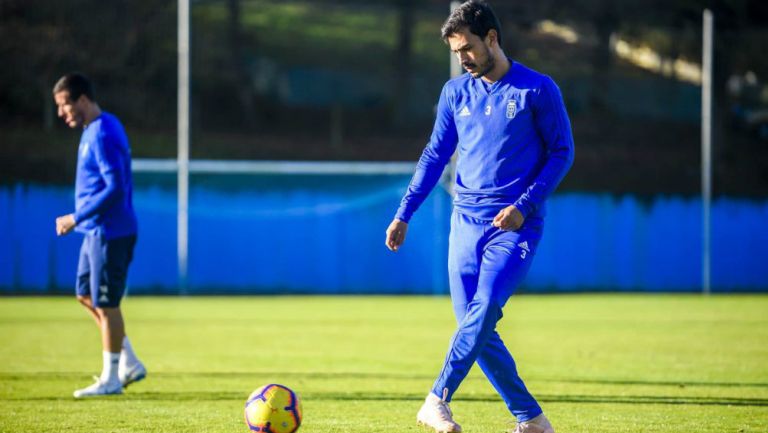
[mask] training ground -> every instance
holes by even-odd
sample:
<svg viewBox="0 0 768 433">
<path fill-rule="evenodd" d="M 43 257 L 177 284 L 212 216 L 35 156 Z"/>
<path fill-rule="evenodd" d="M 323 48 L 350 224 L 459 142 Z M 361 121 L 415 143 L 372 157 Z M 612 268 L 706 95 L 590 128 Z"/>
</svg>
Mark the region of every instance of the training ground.
<svg viewBox="0 0 768 433">
<path fill-rule="evenodd" d="M 88 385 L 101 368 L 100 339 L 93 321 L 72 297 L 2 297 L 0 306 L 0 432 L 247 432 L 241 411 L 249 392 L 266 383 L 282 383 L 296 390 L 303 398 L 304 422 L 299 432 L 346 432 L 363 433 L 422 432 L 414 417 L 441 365 L 454 325 L 448 297 L 290 297 L 130 297 L 123 304 L 132 343 L 150 371 L 146 380 L 130 386 L 123 396 L 79 401 L 72 398 L 72 390 Z M 517 361 L 522 375 L 560 433 L 640 432 L 645 433 L 768 432 L 768 296 L 632 295 L 594 295 L 516 295 L 509 301 L 498 329 Z M 478 368 L 473 369 L 451 403 L 456 417 L 466 433 L 502 432 L 512 426 L 510 414 Z"/>
</svg>

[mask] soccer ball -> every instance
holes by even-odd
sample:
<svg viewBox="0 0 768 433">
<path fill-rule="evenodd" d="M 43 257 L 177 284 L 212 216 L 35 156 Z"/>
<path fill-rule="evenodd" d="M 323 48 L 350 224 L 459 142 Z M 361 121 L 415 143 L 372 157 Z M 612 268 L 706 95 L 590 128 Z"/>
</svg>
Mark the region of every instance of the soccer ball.
<svg viewBox="0 0 768 433">
<path fill-rule="evenodd" d="M 245 421 L 251 431 L 269 433 L 293 433 L 300 427 L 302 416 L 302 407 L 298 395 L 286 386 L 275 384 L 269 384 L 256 389 L 248 398 L 245 405 Z"/>
</svg>

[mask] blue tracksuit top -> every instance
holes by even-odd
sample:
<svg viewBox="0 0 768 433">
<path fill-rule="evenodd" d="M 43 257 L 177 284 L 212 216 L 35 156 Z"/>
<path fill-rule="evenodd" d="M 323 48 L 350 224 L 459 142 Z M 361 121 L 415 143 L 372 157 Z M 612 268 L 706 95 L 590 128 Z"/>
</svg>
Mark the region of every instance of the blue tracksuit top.
<svg viewBox="0 0 768 433">
<path fill-rule="evenodd" d="M 121 123 L 114 115 L 102 111 L 101 115 L 84 128 L 79 145 L 75 189 L 75 209 L 74 218 L 77 223 L 76 231 L 83 233 L 101 233 L 108 239 L 136 234 L 137 230 L 137 222 L 132 203 L 132 182 L 130 149 L 127 136 Z"/>
<path fill-rule="evenodd" d="M 500 210 L 514 204 L 527 219 L 541 219 L 545 214 L 545 200 L 553 192 L 572 164 L 574 156 L 574 146 L 570 123 L 559 89 L 551 78 L 510 60 L 510 69 L 501 79 L 492 84 L 484 83 L 467 73 L 448 81 L 443 88 L 438 104 L 436 119 L 431 138 L 422 155 L 395 217 L 407 223 L 438 181 L 445 167 L 458 145 L 458 156 L 456 169 L 454 209 L 460 213 L 483 220 L 492 220 Z"/>
</svg>

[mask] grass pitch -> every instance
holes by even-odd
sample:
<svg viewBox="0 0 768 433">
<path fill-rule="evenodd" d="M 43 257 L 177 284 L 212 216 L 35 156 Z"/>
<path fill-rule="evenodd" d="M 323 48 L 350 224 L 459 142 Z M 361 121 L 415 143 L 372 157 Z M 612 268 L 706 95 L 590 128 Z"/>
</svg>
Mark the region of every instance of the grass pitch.
<svg viewBox="0 0 768 433">
<path fill-rule="evenodd" d="M 150 371 L 146 380 L 131 386 L 123 396 L 80 401 L 71 398 L 72 390 L 91 384 L 91 376 L 100 372 L 101 356 L 97 328 L 73 298 L 0 298 L 0 432 L 246 432 L 241 409 L 249 392 L 271 381 L 290 386 L 303 397 L 304 423 L 299 432 L 421 432 L 414 415 L 440 368 L 454 325 L 448 297 L 210 297 L 176 298 L 133 297 L 123 304 L 132 343 Z M 498 329 L 517 361 L 521 374 L 560 433 L 639 432 L 723 432 L 746 433 L 768 431 L 768 296 L 620 295 L 522 296 L 512 297 Z M 454 397 L 454 415 L 468 433 L 502 432 L 511 426 L 511 418 L 500 399 L 476 367 Z"/>
</svg>

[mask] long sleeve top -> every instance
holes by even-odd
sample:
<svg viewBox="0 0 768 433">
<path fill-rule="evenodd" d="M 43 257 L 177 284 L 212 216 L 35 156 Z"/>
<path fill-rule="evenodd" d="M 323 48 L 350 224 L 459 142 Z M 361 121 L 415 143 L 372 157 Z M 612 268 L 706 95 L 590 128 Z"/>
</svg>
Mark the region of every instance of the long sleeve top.
<svg viewBox="0 0 768 433">
<path fill-rule="evenodd" d="M 434 127 L 430 140 L 423 152 L 395 218 L 408 222 L 439 180 L 443 170 L 458 147 L 458 155 L 456 168 L 454 208 L 458 212 L 483 220 L 492 220 L 500 210 L 514 204 L 527 219 L 540 219 L 545 215 L 545 200 L 555 189 L 572 165 L 574 154 L 574 145 L 570 123 L 560 91 L 551 78 L 510 60 L 510 70 L 500 79 L 491 85 L 466 73 L 447 82 L 440 95 Z"/>
<path fill-rule="evenodd" d="M 132 182 L 130 149 L 127 136 L 122 125 L 114 115 L 104 112 L 83 129 L 79 146 L 75 188 L 75 211 L 76 231 L 83 233 L 101 233 L 108 239 L 136 234 L 137 230 L 137 222 L 132 202 Z"/>
</svg>

